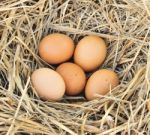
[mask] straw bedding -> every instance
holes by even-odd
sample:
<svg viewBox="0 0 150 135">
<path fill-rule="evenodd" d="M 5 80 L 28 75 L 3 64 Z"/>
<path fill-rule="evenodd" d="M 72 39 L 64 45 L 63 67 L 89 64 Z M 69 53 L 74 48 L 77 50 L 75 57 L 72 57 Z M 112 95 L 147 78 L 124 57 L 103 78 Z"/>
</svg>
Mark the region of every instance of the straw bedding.
<svg viewBox="0 0 150 135">
<path fill-rule="evenodd" d="M 0 134 L 14 135 L 27 134 L 32 135 L 36 134 L 61 135 L 93 135 L 97 134 L 102 135 L 146 135 L 150 134 L 150 114 L 147 109 L 146 105 L 150 97 L 149 93 L 150 89 L 150 4 L 150 0 L 18 0 L 1 0 L 0 3 L 0 85 Z M 97 35 L 102 37 L 106 40 L 108 47 L 108 53 L 107 58 L 103 65 L 98 68 L 108 68 L 112 69 L 118 73 L 120 80 L 120 85 L 107 95 L 95 100 L 87 102 L 83 95 L 75 97 L 66 97 L 60 102 L 50 102 L 41 100 L 34 92 L 30 79 L 31 74 L 36 68 L 43 67 L 56 68 L 41 60 L 38 55 L 38 44 L 42 37 L 52 32 L 59 32 L 64 33 L 72 37 L 76 43 L 85 35 Z"/>
</svg>

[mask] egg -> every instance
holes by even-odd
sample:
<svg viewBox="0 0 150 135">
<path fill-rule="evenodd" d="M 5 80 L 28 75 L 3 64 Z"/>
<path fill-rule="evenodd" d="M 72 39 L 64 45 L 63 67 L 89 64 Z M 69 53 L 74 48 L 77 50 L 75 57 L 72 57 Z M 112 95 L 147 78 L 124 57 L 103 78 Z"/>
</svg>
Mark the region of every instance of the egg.
<svg viewBox="0 0 150 135">
<path fill-rule="evenodd" d="M 150 102 L 147 102 L 147 108 L 150 113 Z"/>
<path fill-rule="evenodd" d="M 74 59 L 75 63 L 82 67 L 85 71 L 90 71 L 94 70 L 103 63 L 106 57 L 107 49 L 105 41 L 101 38 L 97 36 L 94 36 L 90 35 L 92 36 L 87 36 L 80 40 L 78 44 L 77 45 L 76 50 L 75 48 Z"/>
<path fill-rule="evenodd" d="M 90 78 L 88 79 L 85 89 L 85 95 L 88 100 L 92 100 L 96 98 L 97 98 L 97 94 L 101 95 L 105 95 L 106 94 L 112 89 L 116 87 L 119 83 L 119 79 L 117 74 L 113 71 L 106 69 L 103 69 L 99 70 L 92 74 Z"/>
<path fill-rule="evenodd" d="M 41 58 L 45 61 L 50 64 L 59 64 L 66 61 L 72 57 L 74 50 L 74 43 L 72 39 L 66 35 L 58 33 L 53 33 L 55 34 L 51 34 L 47 36 L 42 39 L 39 45 L 39 54 Z"/>
<path fill-rule="evenodd" d="M 31 80 L 34 88 L 39 96 L 40 97 L 46 100 L 56 101 L 60 100 L 63 96 L 65 92 L 65 83 L 62 77 L 55 71 L 51 69 L 47 68 L 41 68 L 36 70 L 32 73 L 31 78 Z"/>
<path fill-rule="evenodd" d="M 72 96 L 79 95 L 77 94 L 81 93 L 85 86 L 86 82 L 86 76 L 82 68 L 77 65 L 73 63 L 67 62 L 68 63 L 64 63 L 58 66 L 56 70 L 63 78 L 65 82 L 66 86 L 66 94 Z"/>
</svg>

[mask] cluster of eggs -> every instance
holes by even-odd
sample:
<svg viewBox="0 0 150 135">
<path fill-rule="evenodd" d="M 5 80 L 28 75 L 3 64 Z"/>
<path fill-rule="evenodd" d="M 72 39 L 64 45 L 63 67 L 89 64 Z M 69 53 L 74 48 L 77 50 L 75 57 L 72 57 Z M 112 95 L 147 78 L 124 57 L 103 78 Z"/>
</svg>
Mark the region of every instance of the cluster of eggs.
<svg viewBox="0 0 150 135">
<path fill-rule="evenodd" d="M 89 100 L 95 99 L 99 95 L 104 95 L 108 93 L 108 92 L 119 84 L 119 79 L 117 75 L 114 71 L 106 69 L 101 69 L 94 72 L 87 80 L 85 72 L 90 72 L 96 70 L 104 61 L 106 57 L 107 51 L 107 47 L 105 41 L 101 38 L 97 36 L 86 36 L 79 41 L 76 48 L 73 41 L 69 36 L 63 34 L 55 33 L 47 36 L 42 39 L 39 45 L 39 54 L 42 59 L 47 63 L 57 65 L 56 71 L 49 68 L 41 68 L 34 71 L 31 77 L 32 83 L 38 95 L 42 98 L 48 100 L 57 101 L 61 99 L 65 93 L 70 96 L 74 96 L 80 94 L 85 89 L 85 97 Z M 74 63 L 67 62 L 73 55 Z"/>
</svg>

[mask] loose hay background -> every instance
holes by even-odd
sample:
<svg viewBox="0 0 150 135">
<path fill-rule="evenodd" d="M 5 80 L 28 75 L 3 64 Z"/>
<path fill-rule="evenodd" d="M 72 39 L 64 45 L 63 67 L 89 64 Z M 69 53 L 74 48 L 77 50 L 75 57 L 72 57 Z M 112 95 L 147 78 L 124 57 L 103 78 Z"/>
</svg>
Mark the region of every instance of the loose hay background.
<svg viewBox="0 0 150 135">
<path fill-rule="evenodd" d="M 27 134 L 73 135 L 93 134 L 116 135 L 125 135 L 150 134 L 150 115 L 147 110 L 146 104 L 149 99 L 150 83 L 150 30 L 150 0 L 62 0 L 1 0 L 0 3 L 0 85 L 0 134 L 15 135 L 26 133 Z M 121 81 L 119 86 L 111 93 L 106 96 L 106 98 L 102 98 L 88 102 L 81 96 L 77 97 L 65 97 L 62 102 L 45 102 L 41 100 L 34 94 L 30 79 L 31 72 L 39 67 L 47 66 L 54 68 L 43 62 L 38 56 L 38 44 L 41 38 L 48 34 L 56 31 L 64 33 L 69 35 L 77 42 L 82 36 L 92 34 L 105 38 L 108 44 L 108 54 L 107 59 L 101 68 L 110 68 L 116 71 L 119 75 Z"/>
</svg>

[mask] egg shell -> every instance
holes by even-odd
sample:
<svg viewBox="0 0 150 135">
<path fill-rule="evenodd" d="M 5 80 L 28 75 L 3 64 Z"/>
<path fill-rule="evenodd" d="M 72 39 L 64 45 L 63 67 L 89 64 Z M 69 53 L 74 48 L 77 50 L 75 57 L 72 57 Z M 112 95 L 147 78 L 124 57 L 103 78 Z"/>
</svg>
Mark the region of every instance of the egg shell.
<svg viewBox="0 0 150 135">
<path fill-rule="evenodd" d="M 31 78 L 31 79 L 33 86 L 35 89 L 38 95 L 42 98 L 48 100 L 56 101 L 60 100 L 63 96 L 65 92 L 65 83 L 62 77 L 55 71 L 51 69 L 47 68 L 41 68 L 36 70 L 32 73 Z"/>
<path fill-rule="evenodd" d="M 150 113 L 150 101 L 148 102 L 147 103 L 147 108 Z"/>
<path fill-rule="evenodd" d="M 106 57 L 107 49 L 105 41 L 101 38 L 97 36 L 94 36 L 90 35 L 92 36 L 87 36 L 80 40 L 78 44 L 77 45 L 76 50 L 75 48 L 74 59 L 75 63 L 77 64 L 81 67 L 86 71 L 89 72 L 87 71 L 92 71 L 94 70 L 103 63 Z"/>
<path fill-rule="evenodd" d="M 47 36 L 42 39 L 39 45 L 39 54 L 41 58 L 45 61 L 50 64 L 59 64 L 66 61 L 72 57 L 74 50 L 74 43 L 72 39 L 68 36 L 63 34 L 55 33 L 53 34 L 51 34 Z"/>
<path fill-rule="evenodd" d="M 66 86 L 66 94 L 69 95 L 73 96 L 75 95 L 79 95 L 77 94 L 81 93 L 85 86 L 86 82 L 86 76 L 82 68 L 77 65 L 73 63 L 67 62 L 68 63 L 64 63 L 58 66 L 56 70 L 63 78 L 65 82 Z"/>
<path fill-rule="evenodd" d="M 100 69 L 102 70 L 99 70 L 92 74 L 90 78 L 88 79 L 85 90 L 85 95 L 88 100 L 92 100 L 96 98 L 97 98 L 96 94 L 103 95 L 107 94 L 110 90 L 116 87 L 119 83 L 119 79 L 117 74 L 113 71 L 105 69 Z"/>
</svg>

